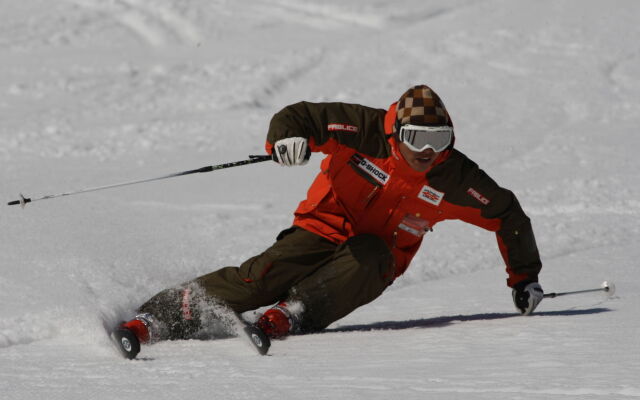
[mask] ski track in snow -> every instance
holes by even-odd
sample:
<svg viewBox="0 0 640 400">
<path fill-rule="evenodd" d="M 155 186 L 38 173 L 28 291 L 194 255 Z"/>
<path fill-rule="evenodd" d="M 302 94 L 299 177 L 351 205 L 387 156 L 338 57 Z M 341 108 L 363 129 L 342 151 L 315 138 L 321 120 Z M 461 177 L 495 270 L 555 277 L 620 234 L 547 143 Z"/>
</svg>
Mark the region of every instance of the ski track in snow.
<svg viewBox="0 0 640 400">
<path fill-rule="evenodd" d="M 373 28 L 379 28 L 384 20 L 378 16 L 354 12 L 342 7 L 335 5 L 329 5 L 325 4 L 321 5 L 308 2 L 299 2 L 284 0 L 272 0 L 263 5 L 263 11 L 293 23 L 311 26 L 318 29 L 330 29 L 347 25 L 352 25 Z"/>
<path fill-rule="evenodd" d="M 153 47 L 161 47 L 176 41 L 181 44 L 196 45 L 201 41 L 202 37 L 196 26 L 171 8 L 156 1 L 152 4 L 136 0 L 121 0 L 109 2 L 90 0 L 68 0 L 78 5 L 107 15 L 129 30 L 144 42 Z"/>
<path fill-rule="evenodd" d="M 307 167 L 287 170 L 270 163 L 31 204 L 24 208 L 0 206 L 0 391 L 3 399 L 63 398 L 67 399 L 211 397 L 230 398 L 405 399 L 623 399 L 640 397 L 638 339 L 640 207 L 636 133 L 640 118 L 640 57 L 637 1 L 605 5 L 595 0 L 562 2 L 452 1 L 445 5 L 430 1 L 406 0 L 399 2 L 276 0 L 261 1 L 73 0 L 52 3 L 42 0 L 3 3 L 0 25 L 0 191 L 8 202 L 21 192 L 32 196 L 155 176 L 261 153 L 270 116 L 283 106 L 300 100 L 356 102 L 386 108 L 409 84 L 429 83 L 442 95 L 456 124 L 456 144 L 503 186 L 513 189 L 532 221 L 544 264 L 541 282 L 547 292 L 592 288 L 606 279 L 617 284 L 617 295 L 587 294 L 546 299 L 531 319 L 515 315 L 494 235 L 458 222 L 444 222 L 429 233 L 411 268 L 381 297 L 331 326 L 326 332 L 274 341 L 270 357 L 258 357 L 241 339 L 167 342 L 144 348 L 139 362 L 119 360 L 103 329 L 131 316 L 137 306 L 157 291 L 227 265 L 236 265 L 267 248 L 292 221 L 292 212 L 318 170 L 321 154 L 315 154 Z"/>
</svg>

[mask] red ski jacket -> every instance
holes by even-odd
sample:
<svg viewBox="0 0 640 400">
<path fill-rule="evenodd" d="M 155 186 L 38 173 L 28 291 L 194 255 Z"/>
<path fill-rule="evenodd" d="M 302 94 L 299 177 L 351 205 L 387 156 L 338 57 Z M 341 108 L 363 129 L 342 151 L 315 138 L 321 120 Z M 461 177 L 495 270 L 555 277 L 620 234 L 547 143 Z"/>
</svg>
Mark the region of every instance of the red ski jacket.
<svg viewBox="0 0 640 400">
<path fill-rule="evenodd" d="M 387 243 L 395 258 L 395 277 L 404 273 L 420 246 L 425 234 L 441 221 L 452 219 L 465 221 L 496 233 L 499 248 L 507 267 L 509 287 L 525 280 L 536 281 L 541 264 L 531 225 L 513 193 L 500 187 L 472 161 L 451 146 L 444 151 L 428 171 L 419 173 L 410 167 L 399 152 L 392 130 L 396 117 L 394 103 L 388 111 L 353 104 L 301 102 L 284 108 L 272 118 L 265 148 L 270 155 L 275 142 L 282 138 L 298 136 L 307 138 L 312 151 L 326 153 L 320 172 L 295 212 L 294 224 L 339 244 L 357 234 L 367 233 L 379 235 Z"/>
</svg>

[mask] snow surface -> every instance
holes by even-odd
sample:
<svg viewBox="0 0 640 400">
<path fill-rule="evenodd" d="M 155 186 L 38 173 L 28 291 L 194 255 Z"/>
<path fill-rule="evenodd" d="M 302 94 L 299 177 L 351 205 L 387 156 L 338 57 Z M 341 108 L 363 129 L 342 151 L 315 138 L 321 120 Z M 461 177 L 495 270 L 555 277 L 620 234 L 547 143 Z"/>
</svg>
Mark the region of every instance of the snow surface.
<svg viewBox="0 0 640 400">
<path fill-rule="evenodd" d="M 353 102 L 385 108 L 412 84 L 428 83 L 443 97 L 456 124 L 457 145 L 502 185 L 515 191 L 533 222 L 544 264 L 541 282 L 547 292 L 594 288 L 606 279 L 617 283 L 617 294 L 610 299 L 599 292 L 544 300 L 535 317 L 516 316 L 493 234 L 458 222 L 440 224 L 425 242 L 409 271 L 378 299 L 320 333 L 274 342 L 269 357 L 259 357 L 242 339 L 167 342 L 144 348 L 139 361 L 124 361 L 111 349 L 101 321 L 118 321 L 159 290 L 226 265 L 236 265 L 270 245 L 279 231 L 287 227 L 319 164 L 318 154 L 307 167 L 287 169 L 268 163 L 34 203 L 23 209 L 0 205 L 0 398 L 5 399 L 252 399 L 623 399 L 640 397 L 639 313 L 640 189 L 638 150 L 640 146 L 640 2 L 632 0 L 449 1 L 277 0 L 112 0 L 1 0 L 0 21 L 0 194 L 6 204 L 22 193 L 30 197 L 167 174 L 263 153 L 264 136 L 272 113 L 299 100 Z"/>
</svg>

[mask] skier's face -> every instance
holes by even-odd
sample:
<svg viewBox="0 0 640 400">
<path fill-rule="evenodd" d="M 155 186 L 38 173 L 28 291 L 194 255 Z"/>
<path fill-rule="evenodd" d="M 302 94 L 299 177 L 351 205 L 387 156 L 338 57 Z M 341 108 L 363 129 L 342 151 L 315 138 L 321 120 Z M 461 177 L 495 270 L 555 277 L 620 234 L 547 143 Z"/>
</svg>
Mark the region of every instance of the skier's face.
<svg viewBox="0 0 640 400">
<path fill-rule="evenodd" d="M 433 164 L 437 158 L 441 154 L 440 152 L 436 152 L 432 149 L 428 149 L 420 152 L 415 152 L 408 148 L 404 143 L 400 142 L 399 147 L 400 152 L 409 165 L 415 170 L 419 172 L 424 172 L 428 170 Z"/>
</svg>

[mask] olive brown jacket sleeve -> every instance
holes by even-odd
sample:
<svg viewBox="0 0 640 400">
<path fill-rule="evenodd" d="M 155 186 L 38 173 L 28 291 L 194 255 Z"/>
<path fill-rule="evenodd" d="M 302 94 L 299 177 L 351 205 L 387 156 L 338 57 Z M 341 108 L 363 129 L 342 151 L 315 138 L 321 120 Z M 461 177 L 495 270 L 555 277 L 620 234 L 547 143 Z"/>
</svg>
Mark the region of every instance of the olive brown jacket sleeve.
<svg viewBox="0 0 640 400">
<path fill-rule="evenodd" d="M 276 141 L 290 137 L 303 137 L 309 139 L 309 145 L 312 151 L 321 151 L 328 154 L 332 153 L 338 145 L 345 145 L 372 156 L 383 157 L 389 154 L 389 148 L 384 131 L 383 121 L 386 111 L 355 104 L 339 103 L 321 103 L 299 102 L 286 107 L 274 115 L 271 121 L 267 137 L 266 150 L 270 155 Z"/>
<path fill-rule="evenodd" d="M 451 204 L 456 218 L 496 233 L 499 249 L 506 265 L 509 277 L 506 283 L 511 287 L 522 281 L 537 281 L 542 266 L 531 223 L 513 192 L 501 187 L 472 161 L 459 151 L 454 149 L 448 160 L 435 168 L 427 174 L 430 184 L 446 193 L 445 200 Z"/>
</svg>

